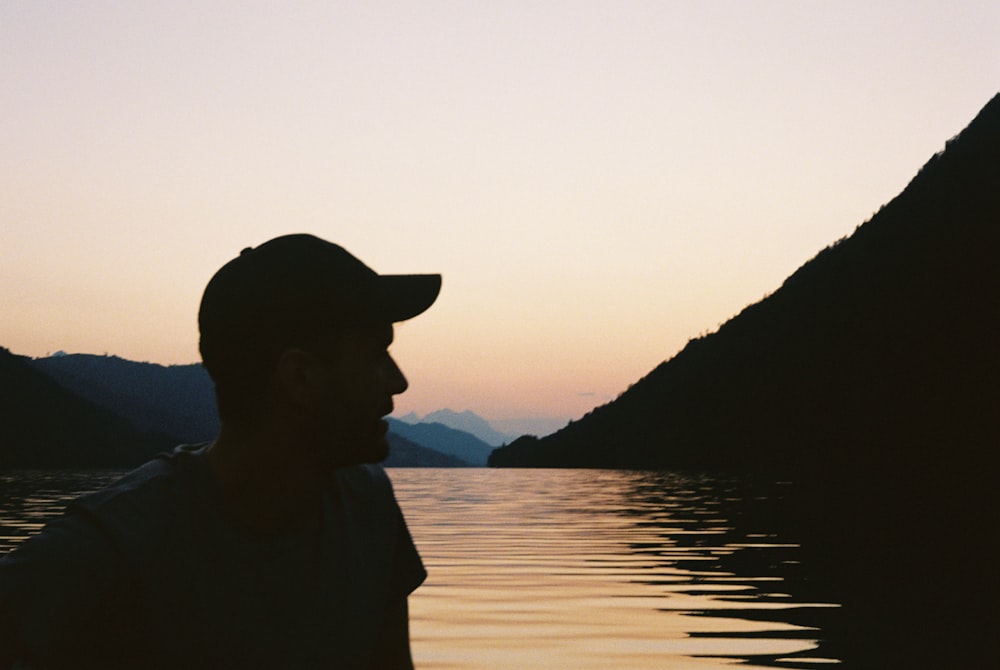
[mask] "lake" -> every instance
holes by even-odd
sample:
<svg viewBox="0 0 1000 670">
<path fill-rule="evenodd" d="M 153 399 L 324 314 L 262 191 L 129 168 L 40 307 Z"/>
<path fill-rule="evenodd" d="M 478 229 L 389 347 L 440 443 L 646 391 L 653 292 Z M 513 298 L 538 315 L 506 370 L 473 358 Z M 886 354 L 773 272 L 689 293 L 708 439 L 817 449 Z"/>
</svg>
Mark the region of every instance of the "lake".
<svg viewBox="0 0 1000 670">
<path fill-rule="evenodd" d="M 595 470 L 389 469 L 397 495 L 429 573 L 428 581 L 411 597 L 411 634 L 415 664 L 422 670 L 645 668 L 824 667 L 839 660 L 824 649 L 824 624 L 839 613 L 839 603 L 822 597 L 796 542 L 771 524 L 768 515 L 749 512 L 783 498 L 783 484 L 695 474 Z M 122 473 L 110 471 L 0 472 L 0 553 L 9 550 L 59 512 L 68 500 L 111 481 Z"/>
</svg>

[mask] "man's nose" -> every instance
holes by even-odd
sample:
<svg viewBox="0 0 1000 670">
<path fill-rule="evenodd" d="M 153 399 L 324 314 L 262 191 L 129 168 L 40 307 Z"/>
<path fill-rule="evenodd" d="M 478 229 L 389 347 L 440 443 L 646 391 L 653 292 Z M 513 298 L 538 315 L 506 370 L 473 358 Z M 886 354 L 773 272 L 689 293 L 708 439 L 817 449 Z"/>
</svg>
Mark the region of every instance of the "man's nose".
<svg viewBox="0 0 1000 670">
<path fill-rule="evenodd" d="M 389 391 L 392 395 L 400 394 L 406 391 L 408 387 L 408 382 L 395 360 L 390 357 L 389 373 L 388 377 Z"/>
</svg>

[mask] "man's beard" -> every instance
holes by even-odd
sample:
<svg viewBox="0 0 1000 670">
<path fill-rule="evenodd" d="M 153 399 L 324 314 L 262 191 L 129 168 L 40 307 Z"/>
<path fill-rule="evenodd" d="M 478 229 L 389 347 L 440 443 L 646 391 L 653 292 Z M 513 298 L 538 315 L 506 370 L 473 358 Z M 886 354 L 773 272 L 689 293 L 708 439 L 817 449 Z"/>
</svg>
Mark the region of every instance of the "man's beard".
<svg viewBox="0 0 1000 670">
<path fill-rule="evenodd" d="M 389 445 L 387 438 L 387 430 L 381 420 L 373 426 L 352 426 L 353 430 L 319 431 L 315 443 L 320 461 L 325 468 L 335 468 L 367 463 L 380 463 L 388 457 Z"/>
</svg>

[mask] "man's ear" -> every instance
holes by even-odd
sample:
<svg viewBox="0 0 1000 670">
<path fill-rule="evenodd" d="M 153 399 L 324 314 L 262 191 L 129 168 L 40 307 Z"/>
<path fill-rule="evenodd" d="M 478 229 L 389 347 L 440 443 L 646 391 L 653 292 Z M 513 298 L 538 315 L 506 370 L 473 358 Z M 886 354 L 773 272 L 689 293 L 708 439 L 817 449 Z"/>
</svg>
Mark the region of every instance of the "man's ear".
<svg viewBox="0 0 1000 670">
<path fill-rule="evenodd" d="M 293 348 L 283 352 L 278 360 L 276 371 L 277 389 L 282 399 L 294 405 L 308 405 L 314 402 L 322 385 L 326 373 L 316 357 L 300 349 Z"/>
</svg>

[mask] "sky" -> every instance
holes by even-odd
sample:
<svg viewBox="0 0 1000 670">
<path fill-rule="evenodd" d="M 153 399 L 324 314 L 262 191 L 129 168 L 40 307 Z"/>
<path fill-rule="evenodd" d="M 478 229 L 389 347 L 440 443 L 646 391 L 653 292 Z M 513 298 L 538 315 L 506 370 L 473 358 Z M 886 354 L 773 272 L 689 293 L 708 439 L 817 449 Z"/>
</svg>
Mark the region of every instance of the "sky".
<svg viewBox="0 0 1000 670">
<path fill-rule="evenodd" d="M 289 232 L 310 232 L 341 244 L 381 273 L 440 272 L 443 290 L 432 310 L 397 327 L 393 353 L 410 380 L 410 389 L 397 399 L 397 414 L 469 409 L 503 426 L 512 419 L 564 422 L 611 400 L 661 362 L 767 294 L 819 250 L 854 231 L 908 182 L 1000 90 L 1000 2 L 774 2 L 568 1 L 158 2 L 67 2 L 0 0 L 0 344 L 17 354 L 94 353 L 171 365 L 198 361 L 196 312 L 202 289 L 215 270 L 244 248 Z"/>
</svg>

